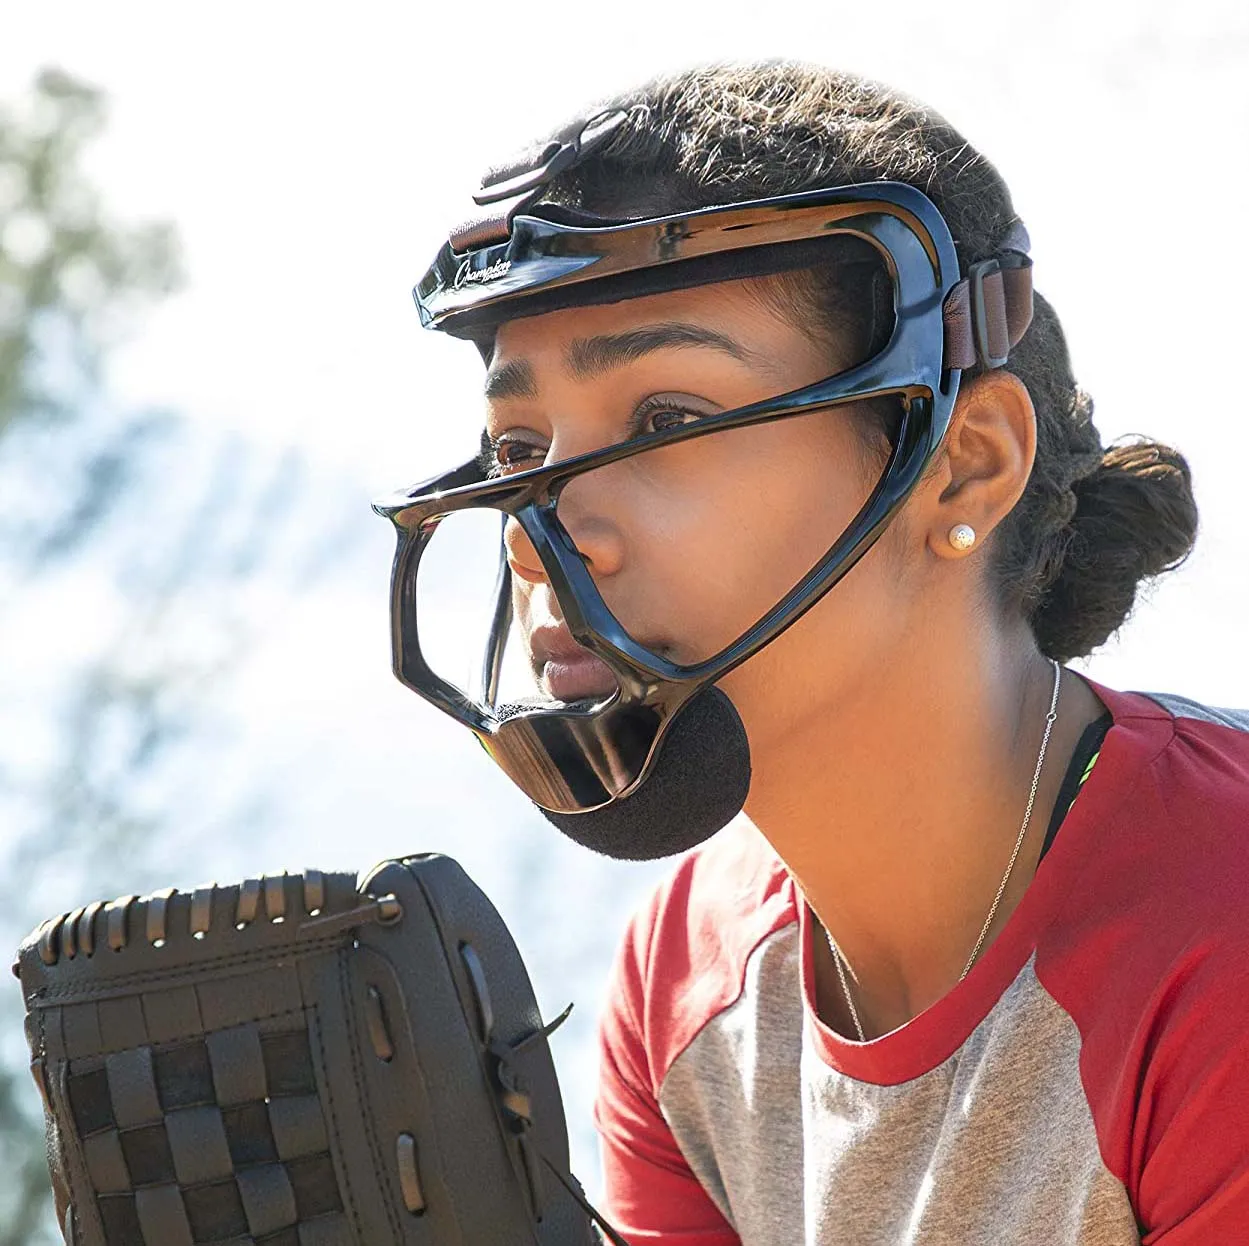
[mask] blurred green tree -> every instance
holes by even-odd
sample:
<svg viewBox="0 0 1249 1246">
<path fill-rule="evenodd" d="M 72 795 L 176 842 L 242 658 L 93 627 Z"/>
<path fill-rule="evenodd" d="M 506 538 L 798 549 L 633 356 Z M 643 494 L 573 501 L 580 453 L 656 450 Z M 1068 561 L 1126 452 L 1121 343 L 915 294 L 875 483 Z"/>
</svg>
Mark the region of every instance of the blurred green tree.
<svg viewBox="0 0 1249 1246">
<path fill-rule="evenodd" d="M 90 899 L 151 885 L 204 830 L 187 773 L 203 775 L 204 740 L 213 735 L 212 693 L 241 652 L 248 629 L 235 593 L 218 591 L 256 574 L 283 539 L 284 499 L 298 486 L 304 462 L 294 451 L 264 463 L 239 441 L 207 446 L 170 413 L 120 411 L 109 401 L 104 363 L 143 309 L 176 289 L 182 278 L 176 236 L 168 224 L 134 226 L 113 219 L 86 172 L 85 154 L 106 123 L 103 93 L 56 69 L 40 73 L 26 97 L 0 104 L 0 707 L 0 943 L 11 949 L 36 920 Z M 40 1246 L 60 1240 L 51 1210 L 39 1100 L 27 1068 L 18 992 L 10 988 L 0 1003 L 0 1246 Z M 305 530 L 302 549 L 283 544 L 279 560 L 304 584 L 329 559 L 331 542 Z M 57 637 L 54 657 L 33 659 L 5 635 L 30 636 L 31 619 Z M 195 758 L 179 777 L 169 777 L 179 749 Z M 235 830 L 248 819 L 247 809 L 230 813 Z"/>
<path fill-rule="evenodd" d="M 102 93 L 60 71 L 42 71 L 27 98 L 0 108 L 0 454 L 6 488 L 0 491 L 0 558 L 4 565 L 5 609 L 26 578 L 86 543 L 122 490 L 124 472 L 135 444 L 155 429 L 151 420 L 124 422 L 71 448 L 68 425 L 88 423 L 90 401 L 100 382 L 100 360 L 128 316 L 146 301 L 174 290 L 181 275 L 170 227 L 126 228 L 109 219 L 82 168 L 84 150 L 104 126 Z M 16 1001 L 7 997 L 0 1016 L 7 1023 L 0 1067 L 0 1168 L 9 1176 L 0 1186 L 0 1246 L 29 1246 L 53 1238 L 48 1213 L 48 1186 L 39 1121 L 15 1027 Z M 7 866 L 1 889 L 9 901 L 3 935 L 11 937 L 30 913 L 23 898 L 38 862 L 37 837 L 8 819 L 1 841 Z M 38 480 L 39 468 L 64 459 L 67 449 L 74 463 L 51 480 Z M 9 790 L 10 801 L 38 821 L 38 800 L 13 801 Z M 11 766 L 0 770 L 0 788 L 13 786 Z"/>
<path fill-rule="evenodd" d="M 67 418 L 77 414 L 65 382 L 66 368 L 75 365 L 80 382 L 97 383 L 101 350 L 115 336 L 124 316 L 149 299 L 171 292 L 182 280 L 174 232 L 168 224 L 125 227 L 109 218 L 82 167 L 84 150 L 102 131 L 105 115 L 102 93 L 59 70 L 49 69 L 39 75 L 26 105 L 0 110 L 0 400 L 0 436 L 18 421 Z M 46 341 L 54 334 L 61 335 L 56 378 L 48 373 Z"/>
<path fill-rule="evenodd" d="M 0 555 L 5 593 L 0 610 L 10 607 L 26 582 L 89 542 L 120 495 L 137 445 L 155 432 L 158 422 L 148 417 L 90 427 L 103 355 L 141 305 L 175 289 L 181 277 L 174 234 L 168 226 L 125 227 L 109 218 L 83 169 L 83 152 L 104 127 L 105 111 L 102 93 L 57 69 L 41 72 L 28 96 L 0 108 L 0 478 Z M 8 1176 L 0 1186 L 0 1246 L 27 1246 L 54 1240 L 40 1122 L 21 1047 L 16 1000 L 9 996 L 0 1014 L 6 1025 L 0 1067 L 0 1167 Z M 0 774 L 8 819 L 0 839 L 6 919 L 0 931 L 10 945 L 31 913 L 26 897 L 40 873 L 52 866 L 39 825 L 49 820 L 38 791 L 22 790 L 9 764 Z M 63 772 L 71 754 L 77 760 L 60 776 L 60 815 L 72 801 L 81 804 L 60 826 L 99 826 L 104 794 L 81 780 L 83 762 L 90 768 L 92 726 L 105 697 L 80 696 L 74 741 L 50 769 Z M 96 851 L 114 849 L 129 815 L 116 807 L 92 840 Z M 89 683 L 107 679 L 108 661 L 103 661 Z M 160 733 L 157 718 L 148 711 L 148 735 Z"/>
</svg>

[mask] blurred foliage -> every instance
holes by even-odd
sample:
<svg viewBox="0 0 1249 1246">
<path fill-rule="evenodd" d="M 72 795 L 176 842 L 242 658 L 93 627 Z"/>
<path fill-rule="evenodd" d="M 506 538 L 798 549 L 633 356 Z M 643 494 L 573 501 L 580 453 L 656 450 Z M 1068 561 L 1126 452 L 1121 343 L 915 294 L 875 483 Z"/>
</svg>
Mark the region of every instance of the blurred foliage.
<svg viewBox="0 0 1249 1246">
<path fill-rule="evenodd" d="M 0 562 L 5 570 L 3 606 L 11 606 L 27 582 L 87 543 L 124 490 L 138 450 L 162 422 L 149 417 L 92 424 L 102 356 L 141 305 L 176 288 L 180 277 L 173 231 L 165 225 L 133 230 L 110 220 L 83 169 L 84 151 L 103 129 L 105 112 L 101 93 L 58 70 L 44 70 L 27 96 L 0 109 Z M 61 853 L 81 850 L 64 832 L 49 841 L 48 827 L 99 829 L 87 839 L 105 854 L 135 851 L 147 826 L 137 824 L 114 778 L 100 784 L 99 737 L 120 707 L 138 726 L 130 752 L 112 766 L 131 773 L 164 733 L 159 682 L 132 687 L 107 656 L 75 684 L 62 751 L 32 790 L 25 790 L 10 764 L 0 769 L 0 793 L 5 797 L 4 874 L 5 923 L 0 931 L 10 946 L 33 916 L 28 902 Z M 8 995 L 0 1012 L 6 1027 L 0 1052 L 0 1123 L 0 1246 L 27 1246 L 54 1240 L 38 1106 L 19 1039 L 17 1000 Z"/>
<path fill-rule="evenodd" d="M 237 588 L 264 568 L 280 563 L 288 580 L 308 581 L 333 555 L 332 545 L 301 520 L 284 521 L 284 499 L 302 485 L 303 461 L 294 451 L 263 462 L 239 440 L 208 446 L 172 414 L 118 411 L 106 392 L 107 355 L 136 325 L 138 313 L 177 288 L 182 278 L 174 230 L 168 225 L 135 226 L 112 219 L 87 173 L 87 152 L 106 122 L 103 93 L 58 70 L 44 70 L 26 96 L 0 106 L 0 700 L 11 717 L 0 724 L 0 942 L 10 949 L 37 920 L 86 900 L 154 885 L 159 874 L 183 866 L 188 845 L 209 838 L 214 780 L 208 747 L 214 737 L 213 697 L 247 643 L 247 623 Z M 39 1246 L 60 1240 L 51 1214 L 40 1104 L 28 1071 L 18 992 L 9 988 L 0 995 L 0 1246 Z M 27 654 L 3 646 L 3 624 L 29 619 L 32 610 L 59 639 L 52 671 L 31 671 Z M 232 829 L 245 832 L 251 809 L 231 810 Z"/>
<path fill-rule="evenodd" d="M 123 496 L 142 444 L 160 433 L 166 421 L 150 413 L 105 421 L 97 428 L 90 419 L 100 384 L 100 365 L 108 347 L 122 338 L 140 308 L 179 287 L 182 277 L 174 230 L 167 224 L 127 227 L 109 217 L 83 167 L 86 150 L 104 129 L 106 110 L 102 93 L 57 69 L 42 71 L 28 96 L 0 109 L 0 485 L 0 557 L 9 568 L 45 569 L 49 559 L 66 556 L 96 532 L 115 501 Z M 73 450 L 66 446 L 67 426 L 72 426 Z M 19 480 L 6 471 L 16 461 Z"/>
<path fill-rule="evenodd" d="M 168 224 L 127 229 L 109 218 L 82 167 L 84 150 L 103 128 L 106 113 L 101 93 L 56 69 L 42 71 L 28 100 L 0 111 L 0 437 L 14 421 L 61 419 L 77 414 L 64 380 L 72 365 L 80 382 L 97 382 L 101 351 L 116 335 L 127 315 L 151 297 L 171 292 L 181 281 L 174 235 Z M 59 338 L 55 381 L 46 366 L 48 352 L 40 346 Z"/>
</svg>

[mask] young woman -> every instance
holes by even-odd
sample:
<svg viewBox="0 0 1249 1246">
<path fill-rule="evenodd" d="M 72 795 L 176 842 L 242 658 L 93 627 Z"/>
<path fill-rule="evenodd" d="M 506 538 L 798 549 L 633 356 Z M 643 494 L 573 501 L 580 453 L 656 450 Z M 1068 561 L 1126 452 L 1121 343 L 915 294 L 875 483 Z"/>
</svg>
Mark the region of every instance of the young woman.
<svg viewBox="0 0 1249 1246">
<path fill-rule="evenodd" d="M 1051 306 L 1032 294 L 1028 241 L 998 173 L 937 115 L 887 90 L 846 75 L 793 64 L 699 69 L 626 95 L 485 180 L 476 217 L 455 231 L 416 293 L 425 323 L 476 341 L 487 364 L 482 459 L 396 499 L 395 657 L 400 677 L 473 729 L 500 765 L 573 837 L 619 856 L 649 856 L 693 846 L 626 932 L 603 1025 L 599 1105 L 609 1213 L 629 1242 L 683 1246 L 863 1243 L 1210 1243 L 1249 1240 L 1249 716 L 1103 688 L 1061 666 L 1103 643 L 1128 617 L 1139 582 L 1184 560 L 1197 519 L 1184 458 L 1150 441 L 1103 448 Z M 420 578 L 434 549 L 457 519 L 485 511 L 503 535 L 505 570 L 475 692 L 453 687 L 420 647 L 438 618 Z"/>
</svg>

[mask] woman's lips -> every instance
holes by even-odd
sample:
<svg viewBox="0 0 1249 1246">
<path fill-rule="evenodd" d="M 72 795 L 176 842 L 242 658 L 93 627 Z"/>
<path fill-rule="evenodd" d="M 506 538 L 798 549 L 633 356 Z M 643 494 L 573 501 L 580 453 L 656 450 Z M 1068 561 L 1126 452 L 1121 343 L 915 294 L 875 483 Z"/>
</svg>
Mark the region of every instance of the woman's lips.
<svg viewBox="0 0 1249 1246">
<path fill-rule="evenodd" d="M 565 625 L 536 627 L 529 637 L 533 665 L 548 693 L 557 700 L 570 701 L 608 695 L 617 690 L 617 681 L 609 667 L 599 658 L 576 642 Z"/>
<path fill-rule="evenodd" d="M 554 698 L 567 702 L 608 695 L 617 689 L 617 682 L 609 667 L 597 657 L 583 649 L 578 656 L 547 659 L 543 664 L 541 676 L 543 683 Z"/>
</svg>

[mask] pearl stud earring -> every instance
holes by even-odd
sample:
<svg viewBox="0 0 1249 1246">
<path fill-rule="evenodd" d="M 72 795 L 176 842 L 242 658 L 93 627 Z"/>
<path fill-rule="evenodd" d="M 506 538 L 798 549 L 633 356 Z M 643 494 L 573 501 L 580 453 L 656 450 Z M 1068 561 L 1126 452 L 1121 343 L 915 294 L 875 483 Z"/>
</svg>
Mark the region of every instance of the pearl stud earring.
<svg viewBox="0 0 1249 1246">
<path fill-rule="evenodd" d="M 954 526 L 948 534 L 948 539 L 952 547 L 961 552 L 971 549 L 975 544 L 977 537 L 975 530 L 969 524 L 961 523 Z"/>
</svg>

